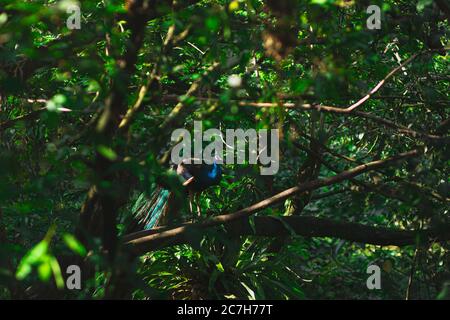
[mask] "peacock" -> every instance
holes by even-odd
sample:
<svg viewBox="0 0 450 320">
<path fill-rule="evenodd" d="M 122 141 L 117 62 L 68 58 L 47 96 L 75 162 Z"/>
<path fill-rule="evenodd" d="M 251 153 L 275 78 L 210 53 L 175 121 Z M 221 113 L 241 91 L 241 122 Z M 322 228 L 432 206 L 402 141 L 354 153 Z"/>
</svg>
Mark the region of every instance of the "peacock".
<svg viewBox="0 0 450 320">
<path fill-rule="evenodd" d="M 170 224 L 169 220 L 175 216 L 181 208 L 178 197 L 176 197 L 175 193 L 161 186 L 157 186 L 150 196 L 143 193 L 139 196 L 132 210 L 134 222 L 130 231 L 149 230 L 154 228 L 159 225 Z M 195 163 L 193 158 L 185 159 L 175 167 L 177 175 L 181 177 L 183 181 L 184 193 L 181 195 L 188 198 L 189 202 L 189 209 L 195 218 L 193 202 L 196 202 L 197 217 L 201 215 L 201 211 L 198 202 L 198 196 L 205 190 L 212 186 L 219 184 L 222 177 L 222 166 L 218 164 L 216 158 L 211 165 L 204 162 L 199 164 Z"/>
</svg>

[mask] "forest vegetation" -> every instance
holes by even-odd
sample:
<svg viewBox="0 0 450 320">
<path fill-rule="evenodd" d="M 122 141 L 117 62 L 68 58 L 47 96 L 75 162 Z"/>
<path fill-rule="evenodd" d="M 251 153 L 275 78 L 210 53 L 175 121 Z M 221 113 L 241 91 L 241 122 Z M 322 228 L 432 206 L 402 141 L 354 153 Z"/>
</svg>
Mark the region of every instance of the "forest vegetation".
<svg viewBox="0 0 450 320">
<path fill-rule="evenodd" d="M 0 0 L 0 299 L 450 299 L 449 65 L 448 45 L 450 6 L 446 0 L 173 0 L 60 0 Z M 274 175 L 261 175 L 262 163 L 222 163 L 220 179 L 204 186 L 190 207 L 185 185 L 171 164 L 172 134 L 178 127 L 193 132 L 195 120 L 206 129 L 279 130 L 279 170 Z M 136 209 L 162 188 L 178 195 L 170 213 L 148 230 L 136 229 Z M 380 268 L 381 290 L 367 287 L 370 265 Z M 80 288 L 67 286 L 76 265 L 81 272 Z M 200 216 L 192 216 L 191 210 L 200 210 Z"/>
</svg>

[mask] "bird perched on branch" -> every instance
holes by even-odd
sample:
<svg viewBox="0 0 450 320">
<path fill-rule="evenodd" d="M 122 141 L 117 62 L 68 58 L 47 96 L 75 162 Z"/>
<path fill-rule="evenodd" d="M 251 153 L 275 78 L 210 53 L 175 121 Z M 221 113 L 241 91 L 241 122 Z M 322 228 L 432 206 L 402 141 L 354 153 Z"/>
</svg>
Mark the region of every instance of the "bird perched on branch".
<svg viewBox="0 0 450 320">
<path fill-rule="evenodd" d="M 145 193 L 140 195 L 132 209 L 132 213 L 135 220 L 134 229 L 136 229 L 136 224 L 139 229 L 149 230 L 159 225 L 170 223 L 169 219 L 179 212 L 180 206 L 179 200 L 173 192 L 158 185 L 149 198 Z M 183 196 L 187 197 L 189 201 L 189 208 L 194 217 L 193 203 L 203 191 L 212 186 L 219 184 L 222 176 L 222 167 L 214 160 L 212 164 L 207 164 L 203 162 L 200 164 L 193 163 L 195 159 L 186 159 L 176 166 L 176 174 L 182 178 L 184 190 Z M 200 207 L 197 200 L 197 216 L 201 215 Z"/>
</svg>

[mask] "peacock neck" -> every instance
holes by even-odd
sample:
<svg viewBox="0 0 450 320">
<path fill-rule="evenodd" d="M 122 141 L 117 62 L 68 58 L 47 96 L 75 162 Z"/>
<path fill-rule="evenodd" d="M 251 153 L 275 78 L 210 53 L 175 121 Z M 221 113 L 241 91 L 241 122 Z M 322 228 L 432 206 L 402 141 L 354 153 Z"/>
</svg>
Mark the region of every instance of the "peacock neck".
<svg viewBox="0 0 450 320">
<path fill-rule="evenodd" d="M 219 179 L 220 179 L 221 171 L 221 169 L 219 165 L 214 161 L 211 168 L 208 172 L 208 178 L 215 181 Z"/>
</svg>

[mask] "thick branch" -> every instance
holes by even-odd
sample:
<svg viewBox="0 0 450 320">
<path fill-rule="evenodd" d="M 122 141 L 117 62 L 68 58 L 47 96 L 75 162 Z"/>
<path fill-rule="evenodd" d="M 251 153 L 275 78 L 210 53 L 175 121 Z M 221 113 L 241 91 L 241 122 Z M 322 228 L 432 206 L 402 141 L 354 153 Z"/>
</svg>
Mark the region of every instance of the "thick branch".
<svg viewBox="0 0 450 320">
<path fill-rule="evenodd" d="M 290 188 L 251 206 L 233 213 L 216 216 L 204 222 L 196 223 L 188 223 L 181 226 L 170 229 L 163 229 L 157 233 L 153 234 L 129 241 L 129 244 L 142 249 L 148 246 L 152 247 L 152 243 L 163 243 L 170 242 L 174 238 L 182 237 L 186 234 L 190 233 L 190 230 L 200 228 L 206 228 L 232 222 L 243 218 L 247 218 L 255 213 L 284 200 L 296 194 L 317 189 L 321 187 L 334 184 L 346 180 L 350 179 L 368 171 L 373 170 L 387 166 L 397 161 L 408 158 L 415 157 L 422 153 L 417 150 L 413 150 L 384 160 L 379 160 L 364 164 L 343 172 L 327 179 L 319 179 L 311 181 L 302 185 Z"/>
<path fill-rule="evenodd" d="M 281 217 L 265 216 L 254 217 L 252 224 L 248 218 L 244 218 L 231 222 L 225 224 L 225 229 L 235 236 L 249 236 L 282 237 L 296 235 L 307 237 L 330 237 L 342 239 L 350 241 L 383 246 L 390 245 L 402 246 L 415 244 L 417 240 L 424 241 L 446 241 L 450 240 L 450 234 L 448 227 L 444 228 L 424 230 L 420 231 L 404 230 L 398 230 L 390 228 L 369 226 L 357 223 L 345 222 L 340 222 L 329 219 L 304 216 L 285 216 Z M 199 234 L 204 234 L 205 231 L 197 226 L 192 226 L 184 231 L 176 234 L 169 238 L 164 239 L 158 238 L 152 241 L 141 242 L 136 245 L 139 239 L 151 236 L 154 230 L 144 231 L 131 234 L 126 237 L 128 244 L 134 244 L 132 250 L 137 254 L 141 254 L 161 247 L 192 242 L 192 238 L 197 239 Z M 197 237 L 190 237 L 194 232 Z"/>
<path fill-rule="evenodd" d="M 380 194 L 386 197 L 396 199 L 407 203 L 407 199 L 401 195 L 395 190 L 390 189 L 385 185 L 378 186 L 352 178 L 349 179 L 352 183 L 356 185 L 375 192 Z M 321 156 L 310 149 L 297 142 L 293 142 L 294 146 L 302 150 L 316 158 L 320 163 L 330 170 L 336 173 L 340 173 L 340 171 L 334 166 L 323 160 Z"/>
</svg>

